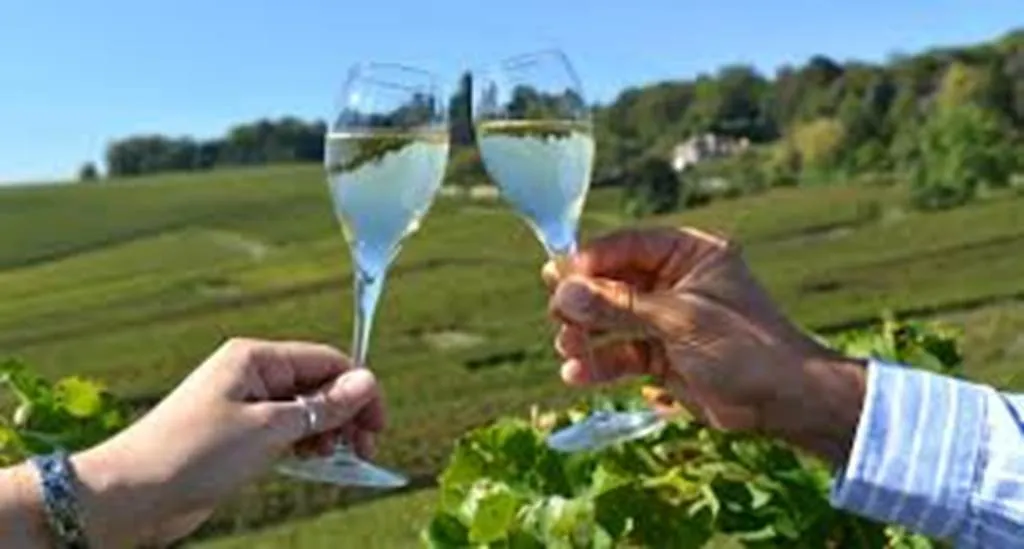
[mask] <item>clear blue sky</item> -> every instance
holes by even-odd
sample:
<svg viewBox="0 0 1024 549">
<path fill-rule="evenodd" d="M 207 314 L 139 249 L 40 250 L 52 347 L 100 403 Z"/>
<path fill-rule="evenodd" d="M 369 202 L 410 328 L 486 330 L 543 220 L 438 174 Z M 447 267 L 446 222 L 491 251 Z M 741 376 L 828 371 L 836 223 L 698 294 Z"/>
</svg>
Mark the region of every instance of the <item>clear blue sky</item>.
<svg viewBox="0 0 1024 549">
<path fill-rule="evenodd" d="M 911 52 L 930 46 L 968 43 L 991 38 L 1024 23 L 1022 0 L 518 0 L 507 2 L 472 0 L 0 0 L 0 181 L 70 178 L 83 160 L 100 161 L 107 141 L 140 131 L 213 137 L 234 123 L 289 113 L 309 118 L 326 117 L 347 64 L 360 60 L 397 61 L 431 68 L 455 78 L 460 69 L 500 57 L 550 46 L 561 46 L 573 58 L 591 100 L 607 101 L 624 87 L 662 79 L 686 77 L 732 62 L 747 62 L 769 71 L 784 62 L 799 62 L 818 52 L 841 58 L 881 59 L 896 51 Z"/>
</svg>

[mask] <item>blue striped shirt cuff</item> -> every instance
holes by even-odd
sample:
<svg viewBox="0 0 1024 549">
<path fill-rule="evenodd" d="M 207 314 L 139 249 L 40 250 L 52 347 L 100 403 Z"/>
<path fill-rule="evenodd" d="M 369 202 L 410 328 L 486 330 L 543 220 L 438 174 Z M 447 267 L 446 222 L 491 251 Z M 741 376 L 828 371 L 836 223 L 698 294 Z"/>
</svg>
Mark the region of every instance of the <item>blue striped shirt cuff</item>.
<svg viewBox="0 0 1024 549">
<path fill-rule="evenodd" d="M 872 360 L 868 365 L 866 396 L 851 452 L 846 464 L 836 474 L 830 497 L 834 507 L 884 522 L 902 524 L 913 530 L 935 538 L 949 538 L 959 531 L 964 522 L 979 466 L 979 455 L 985 433 L 985 411 L 986 393 L 982 386 L 916 369 Z"/>
</svg>

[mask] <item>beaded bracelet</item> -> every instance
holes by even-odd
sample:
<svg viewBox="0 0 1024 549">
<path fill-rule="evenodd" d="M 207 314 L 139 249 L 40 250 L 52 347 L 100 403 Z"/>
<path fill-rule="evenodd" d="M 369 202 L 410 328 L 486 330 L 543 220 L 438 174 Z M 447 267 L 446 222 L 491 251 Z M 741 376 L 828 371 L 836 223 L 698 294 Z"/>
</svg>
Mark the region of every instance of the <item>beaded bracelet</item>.
<svg viewBox="0 0 1024 549">
<path fill-rule="evenodd" d="M 29 460 L 36 468 L 39 474 L 44 508 L 48 521 L 61 549 L 89 549 L 75 489 L 77 479 L 67 453 L 63 451 L 58 451 L 48 455 L 34 457 Z"/>
</svg>

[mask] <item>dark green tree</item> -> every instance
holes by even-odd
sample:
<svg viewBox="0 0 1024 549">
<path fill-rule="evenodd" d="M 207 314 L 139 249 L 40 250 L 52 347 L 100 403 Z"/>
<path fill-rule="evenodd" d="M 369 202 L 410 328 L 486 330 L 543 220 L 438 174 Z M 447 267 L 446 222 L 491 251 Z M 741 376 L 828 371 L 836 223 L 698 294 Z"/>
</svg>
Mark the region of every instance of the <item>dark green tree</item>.
<svg viewBox="0 0 1024 549">
<path fill-rule="evenodd" d="M 98 169 L 94 163 L 90 161 L 83 164 L 80 168 L 78 174 L 78 179 L 83 182 L 91 182 L 97 180 L 99 177 Z"/>
<path fill-rule="evenodd" d="M 625 175 L 624 210 L 630 217 L 640 217 L 667 213 L 675 210 L 680 205 L 681 191 L 681 183 L 676 173 L 666 161 L 656 157 L 647 157 L 633 163 L 627 169 Z"/>
<path fill-rule="evenodd" d="M 448 111 L 450 129 L 451 143 L 453 147 L 466 146 L 473 146 L 475 138 L 472 120 L 472 100 L 473 96 L 472 77 L 469 72 L 465 72 L 460 78 L 458 88 L 451 98 Z"/>
<path fill-rule="evenodd" d="M 995 114 L 977 105 L 967 104 L 939 109 L 923 127 L 919 137 L 921 160 L 913 174 L 912 204 L 921 209 L 944 209 L 960 205 L 972 199 L 979 187 L 985 184 L 998 187 L 1006 185 L 1012 172 L 1011 154 L 1006 149 L 1006 128 Z"/>
</svg>

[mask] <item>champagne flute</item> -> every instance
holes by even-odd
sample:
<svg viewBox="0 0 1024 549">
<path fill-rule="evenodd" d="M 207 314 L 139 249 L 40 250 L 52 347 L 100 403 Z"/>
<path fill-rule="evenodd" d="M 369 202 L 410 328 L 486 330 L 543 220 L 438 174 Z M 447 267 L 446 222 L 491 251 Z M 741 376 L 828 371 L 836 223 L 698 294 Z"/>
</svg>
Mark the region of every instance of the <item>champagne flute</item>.
<svg viewBox="0 0 1024 549">
<path fill-rule="evenodd" d="M 438 79 L 429 72 L 394 64 L 365 63 L 352 67 L 344 85 L 338 114 L 328 128 L 325 143 L 325 166 L 333 207 L 349 247 L 353 266 L 355 308 L 352 352 L 356 367 L 365 367 L 374 315 L 390 264 L 399 251 L 402 240 L 417 230 L 441 186 L 449 150 L 447 107 Z M 347 444 L 339 443 L 331 457 L 284 461 L 279 468 L 286 474 L 307 479 L 337 484 L 386 488 L 403 486 L 408 482 L 405 477 L 359 458 Z"/>
<path fill-rule="evenodd" d="M 475 85 L 473 119 L 480 155 L 486 170 L 499 187 L 504 198 L 514 206 L 532 229 L 550 258 L 566 273 L 570 258 L 577 250 L 577 230 L 590 182 L 595 150 L 590 110 L 585 101 L 577 75 L 565 54 L 556 49 L 508 58 L 478 75 L 479 85 Z M 655 413 L 647 411 L 629 412 L 596 411 L 584 420 L 550 435 L 547 443 L 554 449 L 567 452 L 594 450 L 623 441 L 644 437 L 664 424 Z"/>
</svg>

